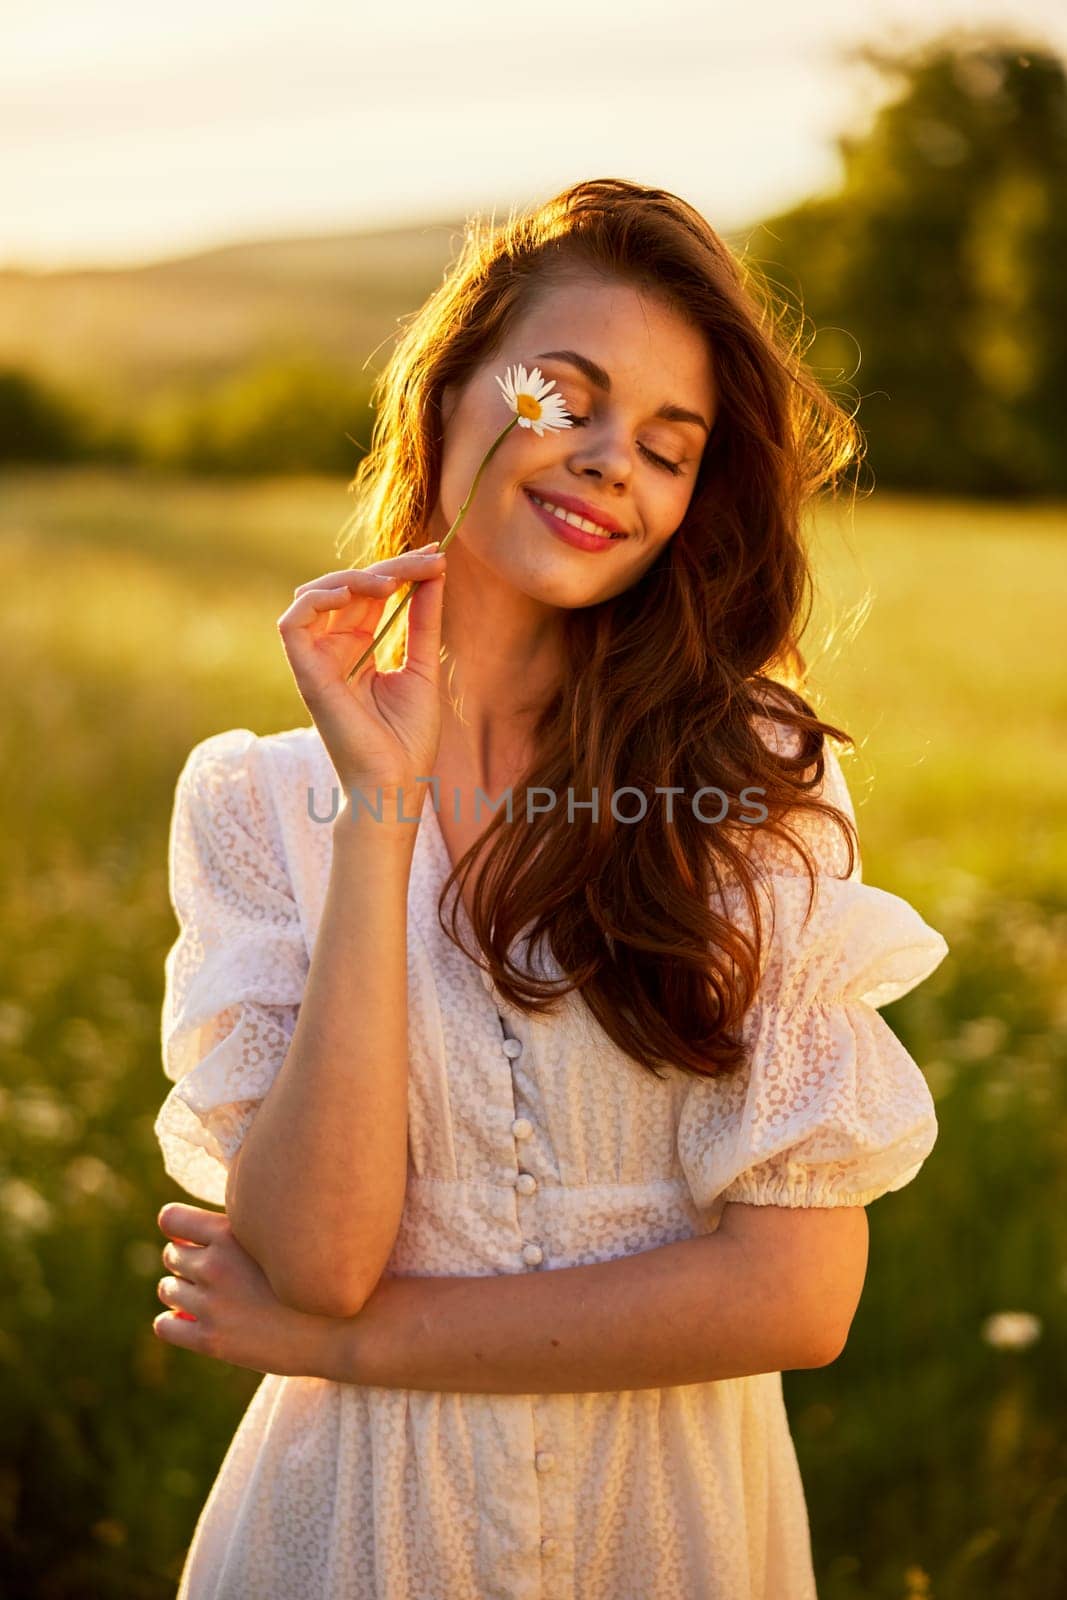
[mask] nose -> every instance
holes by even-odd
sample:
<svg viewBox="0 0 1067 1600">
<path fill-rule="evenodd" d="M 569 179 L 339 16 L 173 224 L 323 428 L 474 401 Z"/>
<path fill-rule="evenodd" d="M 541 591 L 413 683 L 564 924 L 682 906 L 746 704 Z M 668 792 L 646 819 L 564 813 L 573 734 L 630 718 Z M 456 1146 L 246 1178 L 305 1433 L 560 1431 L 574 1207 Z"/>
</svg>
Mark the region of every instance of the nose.
<svg viewBox="0 0 1067 1600">
<path fill-rule="evenodd" d="M 608 430 L 602 428 L 593 433 L 588 433 L 573 450 L 571 456 L 571 469 L 581 476 L 588 476 L 624 489 L 632 471 L 632 457 L 619 437 Z"/>
</svg>

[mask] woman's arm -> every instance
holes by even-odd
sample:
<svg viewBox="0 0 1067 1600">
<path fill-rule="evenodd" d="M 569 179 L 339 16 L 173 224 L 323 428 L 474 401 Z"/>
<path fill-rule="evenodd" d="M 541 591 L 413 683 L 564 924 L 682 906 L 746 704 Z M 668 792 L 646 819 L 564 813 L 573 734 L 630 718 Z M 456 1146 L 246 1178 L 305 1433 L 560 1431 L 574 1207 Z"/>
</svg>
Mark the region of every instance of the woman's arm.
<svg viewBox="0 0 1067 1600">
<path fill-rule="evenodd" d="M 581 1392 L 665 1387 L 827 1364 L 840 1354 L 858 1303 L 867 1261 L 867 1218 L 863 1208 L 796 1208 L 727 1205 L 717 1231 L 607 1262 L 537 1272 L 462 1278 L 385 1277 L 356 1320 L 334 1324 L 324 1343 L 328 1378 L 367 1385 L 480 1393 Z"/>
<path fill-rule="evenodd" d="M 381 822 L 366 812 L 355 818 L 347 800 L 333 825 L 333 856 L 327 894 L 296 1026 L 287 1054 L 228 1173 L 226 1208 L 235 1237 L 262 1268 L 279 1298 L 305 1313 L 340 1316 L 355 1315 L 377 1281 L 393 1247 L 403 1207 L 407 1176 L 407 893 L 416 826 L 396 820 L 395 796 L 387 793 Z"/>
<path fill-rule="evenodd" d="M 163 1279 L 159 1295 L 169 1307 L 201 1319 L 194 1323 L 171 1316 L 156 1318 L 155 1331 L 166 1341 L 262 1371 L 293 1373 L 368 1386 L 500 1394 L 599 1392 L 680 1385 L 827 1364 L 841 1352 L 861 1293 L 867 1260 L 867 1217 L 863 1208 L 787 1208 L 736 1204 L 725 1207 L 718 1231 L 607 1262 L 538 1272 L 474 1277 L 383 1277 L 359 1314 L 349 1319 L 308 1318 L 272 1300 L 258 1269 L 233 1245 L 225 1217 L 183 1205 L 164 1208 L 164 1231 L 197 1242 L 165 1247 L 164 1264 L 181 1276 Z"/>
</svg>

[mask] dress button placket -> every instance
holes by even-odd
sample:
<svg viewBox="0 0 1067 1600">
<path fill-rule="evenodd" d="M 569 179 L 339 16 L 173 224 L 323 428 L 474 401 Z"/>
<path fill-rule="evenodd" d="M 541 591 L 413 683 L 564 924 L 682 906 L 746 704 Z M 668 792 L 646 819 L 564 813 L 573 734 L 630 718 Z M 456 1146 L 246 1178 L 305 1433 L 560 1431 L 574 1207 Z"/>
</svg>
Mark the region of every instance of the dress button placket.
<svg viewBox="0 0 1067 1600">
<path fill-rule="evenodd" d="M 538 1548 L 542 1558 L 553 1558 L 543 1568 L 541 1593 L 544 1600 L 571 1600 L 574 1594 L 575 1526 L 580 1497 L 576 1498 L 575 1418 L 576 1396 L 567 1394 L 533 1395 L 534 1425 L 532 1465 L 535 1476 L 540 1525 Z"/>
<path fill-rule="evenodd" d="M 560 1436 L 567 1450 L 559 1459 L 553 1449 L 541 1448 L 534 1451 L 533 1466 L 539 1482 L 542 1526 L 554 1531 L 542 1533 L 538 1546 L 541 1557 L 552 1561 L 545 1572 L 544 1600 L 561 1600 L 573 1590 L 574 1487 L 573 1476 L 573 1396 L 532 1396 L 535 1432 L 545 1440 Z M 520 1164 L 512 1179 L 517 1196 L 533 1197 L 541 1187 L 537 1175 Z M 522 1041 L 508 1036 L 505 1017 L 497 1013 L 503 1035 L 501 1049 L 511 1068 L 524 1053 Z M 524 1265 L 532 1269 L 544 1262 L 544 1248 L 535 1240 L 522 1240 L 519 1254 Z M 519 1143 L 532 1139 L 536 1128 L 528 1116 L 514 1115 L 510 1125 L 512 1138 Z M 529 1224 L 537 1209 L 519 1210 L 518 1216 Z M 521 1101 L 512 1075 L 512 1104 Z"/>
</svg>

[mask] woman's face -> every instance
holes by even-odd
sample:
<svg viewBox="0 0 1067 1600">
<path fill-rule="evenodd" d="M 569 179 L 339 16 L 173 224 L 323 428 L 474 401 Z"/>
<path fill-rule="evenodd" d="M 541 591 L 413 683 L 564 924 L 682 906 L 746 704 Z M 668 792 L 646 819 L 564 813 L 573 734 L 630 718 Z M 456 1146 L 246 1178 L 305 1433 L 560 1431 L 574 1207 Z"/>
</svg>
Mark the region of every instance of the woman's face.
<svg viewBox="0 0 1067 1600">
<path fill-rule="evenodd" d="M 507 423 L 509 412 L 495 377 L 520 364 L 554 382 L 574 426 L 538 435 L 516 426 L 490 460 L 450 549 L 452 570 L 474 561 L 535 601 L 555 606 L 582 608 L 627 590 L 648 568 L 684 519 L 717 404 L 711 356 L 703 336 L 661 301 L 619 280 L 606 281 L 590 275 L 552 286 L 513 327 L 499 351 L 477 369 L 459 392 L 446 388 L 443 398 L 444 445 L 440 496 L 426 537 L 442 539 L 453 523 L 485 453 Z M 581 513 L 594 521 L 601 515 L 624 531 L 625 538 L 599 538 L 594 549 L 580 548 L 558 529 L 558 520 L 534 504 L 531 494 L 558 506 L 570 499 L 585 503 Z M 694 413 L 702 422 L 658 415 L 667 407 Z"/>
</svg>

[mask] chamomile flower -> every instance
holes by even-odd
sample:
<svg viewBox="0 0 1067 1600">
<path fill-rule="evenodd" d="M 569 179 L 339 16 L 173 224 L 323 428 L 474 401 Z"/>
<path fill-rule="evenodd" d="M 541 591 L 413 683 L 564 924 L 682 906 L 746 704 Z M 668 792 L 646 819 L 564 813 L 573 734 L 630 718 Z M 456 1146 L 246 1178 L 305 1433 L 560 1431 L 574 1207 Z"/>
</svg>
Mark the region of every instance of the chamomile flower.
<svg viewBox="0 0 1067 1600">
<path fill-rule="evenodd" d="M 496 379 L 507 403 L 517 414 L 519 426 L 531 429 L 540 438 L 546 427 L 553 430 L 572 427 L 572 423 L 566 411 L 561 394 L 549 394 L 555 386 L 555 380 L 544 381 L 540 369 L 535 367 L 528 375 L 524 365 L 520 364 L 513 369 L 508 366 L 503 381 L 498 375 Z"/>
</svg>

